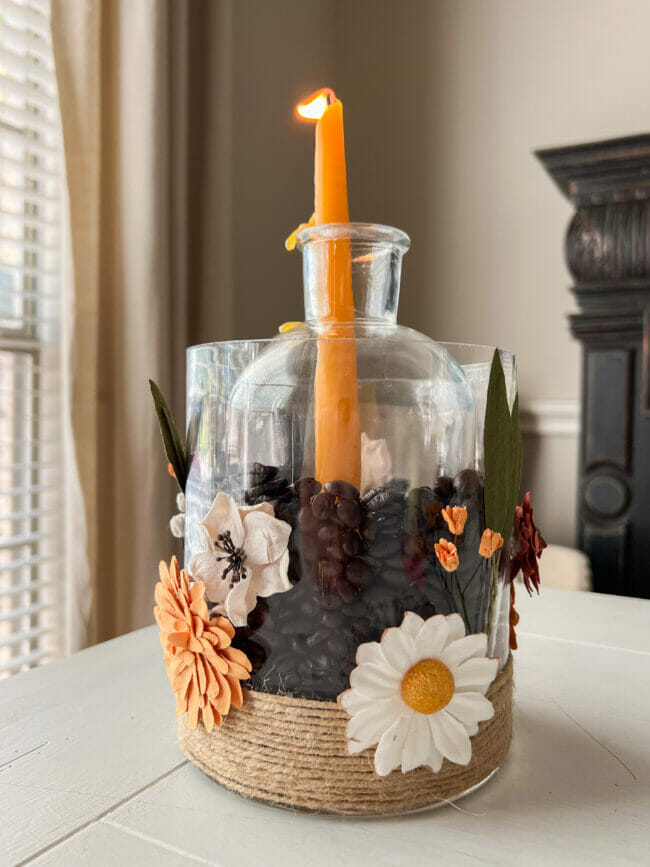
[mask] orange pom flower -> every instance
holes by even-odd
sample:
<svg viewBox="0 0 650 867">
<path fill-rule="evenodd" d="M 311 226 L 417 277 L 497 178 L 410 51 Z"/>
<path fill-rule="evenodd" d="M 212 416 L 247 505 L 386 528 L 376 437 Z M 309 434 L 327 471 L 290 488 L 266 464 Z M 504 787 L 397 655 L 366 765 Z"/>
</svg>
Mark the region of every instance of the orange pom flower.
<svg viewBox="0 0 650 867">
<path fill-rule="evenodd" d="M 463 506 L 447 506 L 442 511 L 442 515 L 449 529 L 449 532 L 456 536 L 462 535 L 467 519 L 467 509 Z"/>
<path fill-rule="evenodd" d="M 459 560 L 456 545 L 442 537 L 439 542 L 434 545 L 436 555 L 443 568 L 448 572 L 453 572 L 459 567 Z"/>
<path fill-rule="evenodd" d="M 494 531 L 488 528 L 484 530 L 480 543 L 479 550 L 480 556 L 489 559 L 498 550 L 502 547 L 504 540 L 500 533 Z"/>
<path fill-rule="evenodd" d="M 187 571 L 183 570 L 179 573 L 177 560 L 174 556 L 169 567 L 162 561 L 159 568 L 160 580 L 155 589 L 156 606 L 153 613 L 161 630 L 160 637 L 169 679 L 177 697 L 177 712 L 179 716 L 187 712 L 190 729 L 196 728 L 201 713 L 206 730 L 211 731 L 214 725 L 221 725 L 223 716 L 227 714 L 231 706 L 242 707 L 243 695 L 240 681 L 249 679 L 251 663 L 243 652 L 230 646 L 235 630 L 227 617 L 217 617 L 210 620 L 204 595 L 205 589 L 203 582 L 197 582 L 190 587 Z"/>
</svg>

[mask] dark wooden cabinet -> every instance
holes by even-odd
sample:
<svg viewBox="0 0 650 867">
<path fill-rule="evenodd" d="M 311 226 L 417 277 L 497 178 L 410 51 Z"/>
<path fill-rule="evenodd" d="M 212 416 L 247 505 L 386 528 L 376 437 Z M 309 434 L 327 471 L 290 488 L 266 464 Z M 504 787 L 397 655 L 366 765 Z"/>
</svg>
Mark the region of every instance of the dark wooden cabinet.
<svg viewBox="0 0 650 867">
<path fill-rule="evenodd" d="M 650 598 L 650 134 L 540 151 L 536 154 L 576 211 L 567 230 L 565 244 L 567 263 L 575 282 L 572 288 L 580 311 L 570 317 L 572 333 L 583 345 L 582 427 L 580 457 L 578 515 L 580 545 L 591 559 L 595 591 Z"/>
</svg>

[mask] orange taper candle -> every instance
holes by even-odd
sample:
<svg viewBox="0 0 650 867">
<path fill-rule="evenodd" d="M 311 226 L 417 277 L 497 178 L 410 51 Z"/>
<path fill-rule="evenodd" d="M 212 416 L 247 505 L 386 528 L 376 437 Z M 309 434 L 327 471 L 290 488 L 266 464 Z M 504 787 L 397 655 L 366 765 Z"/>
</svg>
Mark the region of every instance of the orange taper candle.
<svg viewBox="0 0 650 867">
<path fill-rule="evenodd" d="M 360 424 L 357 384 L 356 351 L 353 326 L 341 324 L 354 321 L 354 311 L 349 240 L 330 241 L 326 273 L 321 276 L 319 291 L 323 293 L 319 307 L 328 326 L 319 339 L 314 389 L 315 419 L 315 470 L 317 479 L 322 483 L 335 480 L 345 480 L 359 487 L 361 472 Z M 300 116 L 317 120 L 315 143 L 315 224 L 349 222 L 342 105 L 331 89 L 317 92 L 305 105 L 297 107 Z"/>
</svg>

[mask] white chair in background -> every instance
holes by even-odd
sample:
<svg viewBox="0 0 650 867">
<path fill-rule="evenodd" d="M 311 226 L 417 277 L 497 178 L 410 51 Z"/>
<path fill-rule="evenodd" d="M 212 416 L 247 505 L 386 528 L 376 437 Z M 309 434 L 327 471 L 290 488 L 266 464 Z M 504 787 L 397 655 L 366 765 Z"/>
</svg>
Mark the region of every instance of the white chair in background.
<svg viewBox="0 0 650 867">
<path fill-rule="evenodd" d="M 539 560 L 540 578 L 542 587 L 549 587 L 570 590 L 588 591 L 592 589 L 592 578 L 590 565 L 588 557 L 582 552 L 571 548 L 553 544 L 546 548 Z"/>
</svg>

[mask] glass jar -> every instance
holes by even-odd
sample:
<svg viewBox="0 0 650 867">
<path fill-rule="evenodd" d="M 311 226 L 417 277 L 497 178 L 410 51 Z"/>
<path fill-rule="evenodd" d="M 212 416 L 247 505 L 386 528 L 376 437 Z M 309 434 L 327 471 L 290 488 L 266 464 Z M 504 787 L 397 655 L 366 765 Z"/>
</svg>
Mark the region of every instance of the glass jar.
<svg viewBox="0 0 650 867">
<path fill-rule="evenodd" d="M 201 525 L 218 493 L 227 494 L 239 507 L 263 506 L 288 525 L 288 590 L 257 599 L 244 624 L 238 625 L 235 642 L 253 663 L 252 689 L 330 701 L 347 688 L 358 644 L 379 639 L 385 629 L 400 624 L 406 610 L 426 616 L 459 612 L 469 632 L 489 631 L 491 652 L 504 664 L 508 654 L 508 594 L 500 591 L 493 563 L 477 553 L 485 524 L 483 498 L 483 424 L 492 348 L 443 345 L 396 323 L 402 258 L 409 245 L 408 237 L 398 229 L 369 224 L 331 224 L 305 229 L 298 238 L 303 257 L 305 323 L 272 339 L 208 344 L 189 348 L 187 402 L 188 444 L 193 457 L 186 490 L 186 568 L 193 575 L 193 564 L 206 547 Z M 340 477 L 316 479 L 318 439 L 317 388 L 319 365 L 327 355 L 331 369 L 352 373 L 352 410 L 358 413 L 361 472 L 358 486 Z M 458 569 L 447 573 L 436 556 L 435 544 L 451 537 L 441 511 L 448 505 L 467 508 L 465 530 L 454 538 L 459 557 Z M 323 275 L 329 267 L 329 280 L 343 279 L 331 263 L 342 262 L 351 280 L 354 311 L 343 314 L 335 293 L 322 292 Z M 513 357 L 501 352 L 511 402 L 515 392 Z M 350 403 L 328 404 L 348 424 Z M 350 397 L 350 379 L 340 387 Z"/>
</svg>

